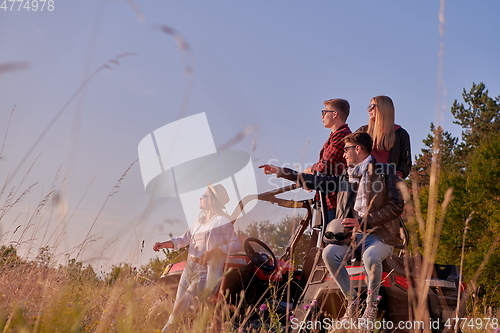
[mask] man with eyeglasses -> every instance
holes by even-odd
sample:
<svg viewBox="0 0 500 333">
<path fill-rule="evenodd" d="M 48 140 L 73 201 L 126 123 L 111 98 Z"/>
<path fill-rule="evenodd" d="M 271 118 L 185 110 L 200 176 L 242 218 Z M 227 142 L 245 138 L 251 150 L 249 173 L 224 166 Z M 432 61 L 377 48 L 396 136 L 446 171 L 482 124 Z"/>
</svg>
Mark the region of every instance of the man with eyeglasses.
<svg viewBox="0 0 500 333">
<path fill-rule="evenodd" d="M 330 223 L 340 222 L 346 234 L 347 242 L 339 242 L 333 241 L 323 249 L 322 257 L 330 273 L 342 291 L 348 302 L 345 314 L 341 321 L 351 322 L 358 319 L 359 297 L 356 290 L 352 287 L 345 265 L 346 261 L 354 257 L 361 256 L 368 279 L 367 287 L 366 306 L 363 314 L 358 322 L 361 329 L 367 329 L 363 325 L 369 326 L 368 321 L 372 324 L 376 316 L 382 272 L 382 261 L 392 253 L 393 246 L 401 243 L 400 234 L 400 216 L 403 212 L 404 202 L 397 185 L 398 181 L 396 172 L 392 164 L 377 163 L 371 154 L 373 142 L 369 134 L 365 132 L 356 132 L 345 136 L 343 152 L 348 168 L 339 176 L 320 176 L 302 173 L 286 168 L 282 168 L 271 165 L 262 165 L 265 174 L 275 174 L 279 177 L 298 182 L 303 187 L 321 191 L 338 192 L 337 205 L 337 219 Z"/>
<path fill-rule="evenodd" d="M 350 110 L 350 106 L 347 100 L 341 99 L 331 99 L 324 101 L 324 108 L 321 112 L 322 121 L 325 128 L 329 128 L 331 132 L 328 138 L 320 151 L 318 162 L 305 170 L 304 173 L 323 175 L 341 175 L 345 168 L 346 162 L 343 156 L 343 151 L 344 145 L 343 140 L 345 136 L 352 132 L 346 123 Z M 337 196 L 337 192 L 324 192 L 324 203 L 327 207 L 324 211 L 327 216 L 325 216 L 326 222 L 333 220 L 335 216 Z M 318 203 L 322 202 L 320 193 L 318 191 L 315 196 L 315 201 Z"/>
</svg>

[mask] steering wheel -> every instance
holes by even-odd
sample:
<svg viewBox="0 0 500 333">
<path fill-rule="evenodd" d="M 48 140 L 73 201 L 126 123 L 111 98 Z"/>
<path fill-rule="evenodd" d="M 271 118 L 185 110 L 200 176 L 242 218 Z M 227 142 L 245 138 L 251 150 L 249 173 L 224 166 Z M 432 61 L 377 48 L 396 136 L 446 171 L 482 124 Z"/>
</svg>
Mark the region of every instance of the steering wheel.
<svg viewBox="0 0 500 333">
<path fill-rule="evenodd" d="M 247 238 L 244 243 L 244 249 L 246 254 L 253 264 L 260 268 L 261 268 L 270 273 L 276 269 L 276 265 L 277 261 L 275 256 L 271 249 L 264 243 L 258 239 L 254 238 Z M 255 243 L 261 246 L 266 252 L 259 252 L 255 251 L 253 246 L 250 244 Z"/>
</svg>

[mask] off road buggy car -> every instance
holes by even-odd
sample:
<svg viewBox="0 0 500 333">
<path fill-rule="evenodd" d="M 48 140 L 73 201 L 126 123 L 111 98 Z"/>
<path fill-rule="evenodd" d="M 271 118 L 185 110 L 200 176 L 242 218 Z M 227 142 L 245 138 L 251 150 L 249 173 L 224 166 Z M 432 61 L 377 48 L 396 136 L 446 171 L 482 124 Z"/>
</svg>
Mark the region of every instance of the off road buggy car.
<svg viewBox="0 0 500 333">
<path fill-rule="evenodd" d="M 325 245 L 322 240 L 326 225 L 322 221 L 320 212 L 314 208 L 311 200 L 293 200 L 278 198 L 277 195 L 296 189 L 295 184 L 264 193 L 244 197 L 231 216 L 234 222 L 246 204 L 252 200 L 260 200 L 291 209 L 299 209 L 305 213 L 282 256 L 278 260 L 270 248 L 258 239 L 250 238 L 246 239 L 244 245 L 245 252 L 230 256 L 226 263 L 226 273 L 220 287 L 229 291 L 228 301 L 237 306 L 235 325 L 237 330 L 251 332 L 254 328 L 269 327 L 272 332 L 278 331 L 290 333 L 311 332 L 326 332 L 335 326 L 335 319 L 340 318 L 345 310 L 344 298 L 338 286 L 330 275 L 322 259 L 321 253 Z M 419 273 L 426 261 L 419 257 L 410 257 L 404 243 L 397 246 L 399 253 L 391 256 L 383 262 L 383 271 L 378 318 L 377 332 L 412 332 L 416 330 L 438 332 L 453 332 L 452 318 L 463 316 L 464 310 L 459 308 L 458 298 L 460 289 L 465 286 L 460 281 L 457 266 L 432 264 L 431 274 L 423 281 Z M 364 268 L 357 258 L 346 265 L 352 282 L 362 294 L 366 286 Z M 292 265 L 291 258 L 306 230 L 310 237 L 309 245 L 301 269 L 295 269 Z M 162 277 L 171 283 L 177 283 L 184 267 L 185 262 L 167 266 Z M 422 310 L 427 320 L 417 320 L 416 315 L 418 310 Z M 401 227 L 406 239 L 408 234 L 402 223 Z M 423 283 L 426 288 L 418 289 Z"/>
</svg>

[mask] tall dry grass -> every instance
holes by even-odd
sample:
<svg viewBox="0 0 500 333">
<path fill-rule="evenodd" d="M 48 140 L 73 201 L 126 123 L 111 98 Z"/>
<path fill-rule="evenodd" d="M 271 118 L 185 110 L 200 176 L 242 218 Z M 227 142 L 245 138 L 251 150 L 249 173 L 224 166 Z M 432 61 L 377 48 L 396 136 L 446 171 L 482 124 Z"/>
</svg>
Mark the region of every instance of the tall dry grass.
<svg viewBox="0 0 500 333">
<path fill-rule="evenodd" d="M 54 268 L 38 265 L 34 262 L 25 262 L 20 264 L 4 265 L 0 270 L 0 331 L 4 333 L 9 332 L 65 332 L 154 332 L 163 326 L 172 306 L 172 298 L 167 296 L 168 288 L 162 283 L 147 282 L 137 274 L 122 273 L 119 278 L 111 283 L 79 272 L 69 270 L 65 267 Z"/>
<path fill-rule="evenodd" d="M 172 309 L 174 298 L 171 288 L 159 281 L 150 281 L 137 272 L 124 271 L 115 279 L 99 278 L 87 271 L 67 265 L 56 267 L 49 262 L 21 261 L 0 263 L 0 333 L 59 332 L 159 332 Z M 452 191 L 448 190 L 444 202 L 440 204 L 436 196 L 439 183 L 439 152 L 435 148 L 431 169 L 431 184 L 426 220 L 421 214 L 417 185 L 412 186 L 412 197 L 407 189 L 402 188 L 411 213 L 409 217 L 411 249 L 422 257 L 420 274 L 410 293 L 409 306 L 412 319 L 428 321 L 429 317 L 427 302 L 428 286 L 423 282 L 430 277 L 439 246 L 439 237 L 447 207 L 452 197 Z M 203 305 L 187 320 L 186 325 L 180 327 L 180 332 L 207 332 L 209 327 L 218 332 L 238 331 L 237 325 L 228 326 L 223 323 L 233 320 L 231 308 L 223 303 Z M 44 136 L 72 102 L 96 74 L 103 70 L 119 64 L 118 59 L 134 54 L 128 53 L 111 59 L 89 75 L 54 117 L 22 159 L 4 185 L 1 194 L 5 191 L 9 182 L 21 168 Z M 488 306 L 487 299 L 470 299 L 472 292 L 460 293 L 460 307 L 466 307 L 466 316 L 472 318 L 500 318 L 500 312 Z M 28 228 L 41 228 L 37 214 L 54 194 L 52 190 L 41 201 L 27 226 L 19 231 L 22 235 L 20 242 L 31 242 L 34 237 L 29 237 Z M 33 185 L 17 196 L 20 186 L 9 192 L 0 210 L 0 219 L 30 192 Z M 190 51 L 189 44 L 172 28 L 163 25 L 155 28 L 177 40 L 179 48 L 187 55 Z M 13 63 L 0 66 L 0 72 L 27 69 L 29 63 Z M 184 117 L 193 82 L 191 78 L 186 90 L 179 116 Z M 91 228 L 82 244 L 76 247 L 78 257 L 86 246 L 92 241 Z M 126 0 L 142 21 L 143 14 L 133 0 Z M 471 289 L 489 258 L 488 254 L 476 275 L 469 283 Z M 194 61 L 186 55 L 188 65 L 184 72 L 191 77 Z M 440 35 L 444 36 L 444 14 L 440 11 Z M 491 332 L 491 329 L 478 330 L 465 327 L 464 332 Z M 440 78 L 442 74 L 442 44 L 440 48 Z M 1 160 L 9 126 L 7 130 L 0 151 Z M 434 147 L 438 147 L 440 142 L 434 142 Z M 442 8 L 445 0 L 440 0 Z M 464 240 L 467 235 L 464 228 Z M 214 322 L 213 317 L 220 319 Z M 411 268 L 407 265 L 407 273 Z M 115 187 L 109 197 L 114 193 Z M 497 238 L 495 246 L 499 243 Z"/>
<path fill-rule="evenodd" d="M 140 272 L 125 270 L 113 279 L 107 278 L 105 274 L 100 278 L 72 262 L 58 266 L 41 256 L 38 260 L 26 261 L 0 262 L 0 332 L 159 332 L 172 309 L 174 297 L 169 287 L 159 281 L 152 281 Z M 447 191 L 443 203 L 438 203 L 437 190 L 439 183 L 439 150 L 435 149 L 431 171 L 431 186 L 428 205 L 428 215 L 425 221 L 420 211 L 419 193 L 415 183 L 412 187 L 412 197 L 407 187 L 401 187 L 409 212 L 410 237 L 412 256 L 422 255 L 418 266 L 422 268 L 410 289 L 409 306 L 410 320 L 428 322 L 430 317 L 427 301 L 429 286 L 424 282 L 431 277 L 434 263 L 439 247 L 440 233 L 448 205 L 453 198 L 451 189 Z M 205 332 L 210 329 L 219 332 L 237 332 L 243 329 L 236 321 L 233 315 L 235 309 L 224 302 L 205 304 L 187 318 L 186 323 L 180 327 L 180 332 Z M 28 219 L 25 227 L 14 229 L 20 235 L 16 244 L 34 247 L 36 231 L 47 226 L 41 222 L 41 212 L 51 201 L 57 193 L 52 186 L 42 198 Z M 498 311 L 489 307 L 486 300 L 473 300 L 469 303 L 471 292 L 460 293 L 460 308 L 467 311 L 465 315 L 470 318 L 498 318 Z M 21 190 L 24 178 L 20 185 L 7 191 L 7 181 L 3 187 L 0 195 L 5 195 L 4 203 L 0 208 L 0 219 L 30 194 L 33 184 Z M 132 166 L 131 164 L 118 180 L 107 197 L 82 243 L 74 248 L 77 259 L 93 239 L 92 229 L 109 198 L 115 194 Z M 274 313 L 270 311 L 272 329 L 264 327 L 256 330 L 260 332 L 280 331 L 279 320 L 273 319 Z M 489 258 L 487 254 L 474 279 L 468 282 L 471 289 Z M 462 332 L 491 332 L 491 329 L 478 330 L 465 327 Z M 48 235 L 48 240 L 61 241 L 60 237 Z M 57 244 L 46 247 L 50 255 L 59 256 L 50 253 L 50 249 L 57 248 Z M 249 308 L 239 309 L 241 313 L 246 313 Z M 411 269 L 407 264 L 408 277 Z M 434 145 L 439 148 L 439 140 Z M 5 237 L 0 234 L 0 242 Z M 463 237 L 467 236 L 465 227 Z M 407 250 L 405 257 L 411 255 Z M 457 316 L 462 316 L 459 310 Z M 498 238 L 495 245 L 500 243 Z"/>
<path fill-rule="evenodd" d="M 133 333 L 159 332 L 167 320 L 175 298 L 175 288 L 161 281 L 153 281 L 146 278 L 140 272 L 132 270 L 122 270 L 121 274 L 112 279 L 99 279 L 87 270 L 72 269 L 68 266 L 50 267 L 32 261 L 12 263 L 0 267 L 0 333 L 19 332 L 33 333 L 106 332 Z M 188 313 L 178 327 L 178 333 L 200 333 L 211 332 L 226 333 L 248 331 L 239 328 L 234 316 L 235 310 L 243 314 L 250 313 L 244 305 L 234 306 L 225 302 L 222 296 L 218 301 L 208 301 L 199 305 L 195 312 Z M 275 332 L 279 324 L 276 320 L 270 320 Z M 251 332 L 271 332 L 265 327 Z M 273 305 L 269 304 L 270 311 Z"/>
<path fill-rule="evenodd" d="M 27 261 L 22 259 L 13 261 L 0 261 L 0 332 L 156 332 L 160 331 L 172 309 L 174 297 L 170 288 L 160 281 L 152 281 L 139 271 L 124 270 L 112 279 L 106 274 L 99 278 L 90 270 L 74 264 L 76 260 L 57 267 L 50 261 L 41 256 L 37 260 Z M 428 322 L 430 316 L 427 304 L 427 296 L 429 288 L 425 281 L 430 278 L 438 249 L 440 232 L 448 204 L 452 199 L 452 190 L 448 191 L 443 202 L 439 203 L 436 197 L 431 196 L 428 204 L 434 212 L 434 217 L 429 216 L 425 222 L 419 209 L 418 188 L 413 184 L 413 201 L 407 188 L 401 188 L 410 211 L 409 218 L 412 255 L 422 255 L 419 265 L 422 269 L 410 291 L 409 308 L 412 320 Z M 194 313 L 188 316 L 186 323 L 180 327 L 180 332 L 206 332 L 210 330 L 220 332 L 238 332 L 242 327 L 238 326 L 233 317 L 234 309 L 223 302 L 217 304 L 211 303 L 203 305 Z M 470 300 L 471 292 L 462 293 L 460 305 L 466 311 L 465 316 L 469 318 L 499 318 L 500 312 L 488 306 L 487 300 Z M 4 205 L 0 211 L 4 214 L 29 194 L 29 188 L 23 192 L 14 189 L 8 194 Z M 20 230 L 22 242 L 30 242 L 33 238 L 28 238 L 27 228 L 34 227 L 37 215 L 55 192 L 51 190 L 40 202 L 32 217 L 33 222 Z M 476 328 L 464 327 L 463 332 L 493 332 L 491 327 L 480 331 Z M 279 330 L 279 323 L 274 319 L 273 329 L 261 328 L 258 332 L 267 332 Z M 467 281 L 472 289 L 485 264 L 483 264 L 472 281 Z M 120 178 L 108 197 L 113 195 L 129 169 Z M 79 250 L 83 249 L 91 239 L 89 230 L 85 243 L 75 248 Z M 439 156 L 436 156 L 436 169 L 439 165 Z M 485 256 L 484 263 L 488 262 L 489 256 Z M 431 332 L 426 328 L 423 332 Z M 273 315 L 271 310 L 271 324 Z"/>
</svg>

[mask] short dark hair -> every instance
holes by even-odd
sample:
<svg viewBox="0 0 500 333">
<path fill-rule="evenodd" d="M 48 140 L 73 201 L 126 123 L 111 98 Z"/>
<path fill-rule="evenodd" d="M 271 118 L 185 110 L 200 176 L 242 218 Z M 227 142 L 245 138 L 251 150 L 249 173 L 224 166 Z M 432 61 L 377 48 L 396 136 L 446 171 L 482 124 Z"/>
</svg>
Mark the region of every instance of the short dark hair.
<svg viewBox="0 0 500 333">
<path fill-rule="evenodd" d="M 346 135 L 343 140 L 345 144 L 347 142 L 353 143 L 360 146 L 370 154 L 371 154 L 372 147 L 373 145 L 373 141 L 371 137 L 368 133 L 359 131 Z"/>
<path fill-rule="evenodd" d="M 350 106 L 347 100 L 336 98 L 338 99 L 332 99 L 324 101 L 324 106 L 329 106 L 334 109 L 341 115 L 341 120 L 346 121 L 349 115 L 350 111 Z"/>
</svg>

